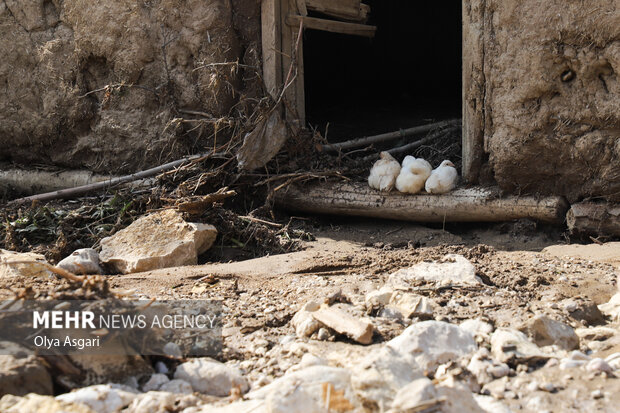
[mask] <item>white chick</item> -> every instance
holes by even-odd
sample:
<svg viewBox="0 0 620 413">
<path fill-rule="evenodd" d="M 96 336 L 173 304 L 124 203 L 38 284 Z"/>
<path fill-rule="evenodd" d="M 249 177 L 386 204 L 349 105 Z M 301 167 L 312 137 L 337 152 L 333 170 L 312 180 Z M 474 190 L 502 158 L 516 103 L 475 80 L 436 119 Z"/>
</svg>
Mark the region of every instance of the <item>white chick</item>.
<svg viewBox="0 0 620 413">
<path fill-rule="evenodd" d="M 425 186 L 426 191 L 431 194 L 444 194 L 449 192 L 455 188 L 458 180 L 458 173 L 453 163 L 448 160 L 444 160 L 437 168 L 433 170 L 430 176 L 427 180 Z"/>
<path fill-rule="evenodd" d="M 380 152 L 380 159 L 376 161 L 371 170 L 368 179 L 369 186 L 374 189 L 379 189 L 377 190 L 388 192 L 392 190 L 395 184 L 396 179 L 400 173 L 401 167 L 398 161 L 397 161 L 387 152 Z"/>
<path fill-rule="evenodd" d="M 418 159 L 408 155 L 403 161 L 401 171 L 396 180 L 396 184 L 395 185 L 398 191 L 405 193 L 415 194 L 419 192 L 424 188 L 426 180 L 428 179 L 432 171 L 432 166 L 426 160 L 419 158 Z"/>
</svg>

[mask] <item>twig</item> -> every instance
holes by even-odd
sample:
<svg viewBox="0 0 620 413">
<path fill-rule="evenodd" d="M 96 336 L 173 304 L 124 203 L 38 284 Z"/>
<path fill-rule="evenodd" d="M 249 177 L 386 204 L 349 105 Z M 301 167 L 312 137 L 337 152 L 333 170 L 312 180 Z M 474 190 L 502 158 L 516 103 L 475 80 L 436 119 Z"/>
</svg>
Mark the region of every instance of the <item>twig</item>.
<svg viewBox="0 0 620 413">
<path fill-rule="evenodd" d="M 332 152 L 365 146 L 390 140 L 414 135 L 424 133 L 436 129 L 452 127 L 462 124 L 460 119 L 455 119 L 446 121 L 432 123 L 393 132 L 371 136 L 349 140 L 344 142 L 333 144 L 322 145 L 321 149 Z"/>
<path fill-rule="evenodd" d="M 75 282 L 82 282 L 87 278 L 84 276 L 78 276 L 68 271 L 58 267 L 53 266 L 48 263 L 44 262 L 28 260 L 20 260 L 16 261 L 8 261 L 1 263 L 6 265 L 19 264 L 35 264 L 40 265 L 51 272 L 61 277 L 69 280 Z"/>
<path fill-rule="evenodd" d="M 136 173 L 86 185 L 35 195 L 17 199 L 9 202 L 9 204 L 23 203 L 37 200 L 40 201 L 47 201 L 62 198 L 71 198 L 91 192 L 107 188 L 149 177 L 156 175 L 162 172 L 168 171 L 184 164 L 187 162 L 202 161 L 214 153 L 211 152 L 206 154 L 200 154 L 187 157 Z"/>
<path fill-rule="evenodd" d="M 282 228 L 283 226 L 284 225 L 268 221 L 253 217 L 249 216 L 239 216 L 239 218 L 243 220 L 247 220 L 252 222 L 259 223 L 266 225 L 271 226 L 278 228 Z"/>
</svg>

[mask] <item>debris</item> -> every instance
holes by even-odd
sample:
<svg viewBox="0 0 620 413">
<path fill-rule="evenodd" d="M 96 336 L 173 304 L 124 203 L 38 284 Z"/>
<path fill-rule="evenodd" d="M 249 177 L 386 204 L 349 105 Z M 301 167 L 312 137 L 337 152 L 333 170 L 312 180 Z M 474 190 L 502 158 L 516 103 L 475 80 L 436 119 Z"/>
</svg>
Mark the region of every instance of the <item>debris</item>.
<svg viewBox="0 0 620 413">
<path fill-rule="evenodd" d="M 19 357 L 11 355 L 0 355 L 0 397 L 6 394 L 19 395 L 17 396 L 25 395 L 29 393 L 36 393 L 44 395 L 52 395 L 53 391 L 52 378 L 43 364 L 37 357 L 31 355 Z"/>
<path fill-rule="evenodd" d="M 544 315 L 537 315 L 526 322 L 519 330 L 525 333 L 539 346 L 557 345 L 566 350 L 572 350 L 579 347 L 579 338 L 575 333 L 573 328 L 563 323 L 554 320 Z"/>
<path fill-rule="evenodd" d="M 230 395 L 233 389 L 237 388 L 244 394 L 249 388 L 248 383 L 239 370 L 209 358 L 195 358 L 178 366 L 174 374 L 174 378 L 184 380 L 191 384 L 194 391 L 205 394 L 221 397 L 225 397 Z"/>
<path fill-rule="evenodd" d="M 263 167 L 275 156 L 288 138 L 288 132 L 285 124 L 280 115 L 279 110 L 273 109 L 268 115 L 259 122 L 251 132 L 245 135 L 243 144 L 237 153 L 237 159 L 240 170 L 249 171 Z"/>
<path fill-rule="evenodd" d="M 77 275 L 90 274 L 104 274 L 99 264 L 99 254 L 94 249 L 88 248 L 80 249 L 75 251 L 70 255 L 59 262 L 56 266 Z"/>
<path fill-rule="evenodd" d="M 351 307 L 343 305 L 337 304 L 330 307 L 323 307 L 311 313 L 314 319 L 320 323 L 332 329 L 338 333 L 344 335 L 361 344 L 371 344 L 374 328 L 371 322 L 352 316 L 350 311 L 346 311 Z"/>
<path fill-rule="evenodd" d="M 123 274 L 147 271 L 155 269 L 186 265 L 196 265 L 198 255 L 209 249 L 213 244 L 217 235 L 217 231 L 212 225 L 186 223 L 182 218 L 180 213 L 173 210 L 165 210 L 138 219 L 128 227 L 101 241 L 102 250 L 100 256 L 101 262 L 110 265 Z"/>
<path fill-rule="evenodd" d="M 419 281 L 433 282 L 440 286 L 451 285 L 478 285 L 483 283 L 476 275 L 476 270 L 469 260 L 460 255 L 454 254 L 448 254 L 440 262 L 422 262 L 412 267 L 406 269 L 402 269 L 390 275 L 387 283 L 394 288 L 409 288 L 414 282 Z"/>
<path fill-rule="evenodd" d="M 448 323 L 437 321 L 424 321 L 413 324 L 406 329 L 398 336 L 385 344 L 400 354 L 406 354 L 412 357 L 421 369 L 431 371 L 441 364 L 463 357 L 475 351 L 477 346 L 472 335 L 456 326 Z"/>
</svg>

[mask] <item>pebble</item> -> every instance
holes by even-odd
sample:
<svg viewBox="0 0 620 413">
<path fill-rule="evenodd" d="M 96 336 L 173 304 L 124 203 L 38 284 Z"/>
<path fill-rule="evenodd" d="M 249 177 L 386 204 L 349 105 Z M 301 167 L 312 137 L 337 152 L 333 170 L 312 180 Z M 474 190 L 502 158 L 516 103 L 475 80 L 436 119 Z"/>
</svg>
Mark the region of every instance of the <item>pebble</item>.
<svg viewBox="0 0 620 413">
<path fill-rule="evenodd" d="M 155 369 L 157 373 L 165 374 L 169 373 L 169 370 L 165 363 L 161 362 L 162 361 L 157 361 L 155 364 Z"/>
<path fill-rule="evenodd" d="M 168 356 L 176 358 L 182 358 L 183 354 L 181 349 L 178 344 L 177 344 L 173 342 L 168 342 L 163 348 L 163 352 Z"/>
<path fill-rule="evenodd" d="M 586 366 L 586 370 L 590 372 L 599 372 L 612 373 L 613 370 L 609 364 L 604 360 L 600 358 L 595 358 L 590 361 Z"/>
<path fill-rule="evenodd" d="M 157 373 L 152 375 L 150 379 L 142 386 L 142 390 L 145 392 L 158 390 L 164 384 L 170 381 L 168 377 L 165 374 Z"/>
<path fill-rule="evenodd" d="M 318 331 L 317 335 L 317 339 L 323 341 L 328 341 L 331 336 L 329 332 L 326 328 L 320 328 Z"/>
<path fill-rule="evenodd" d="M 539 385 L 538 388 L 543 391 L 549 392 L 551 393 L 556 391 L 557 390 L 556 386 L 553 383 L 547 382 Z"/>
<path fill-rule="evenodd" d="M 194 391 L 210 395 L 222 397 L 229 396 L 233 388 L 239 388 L 244 394 L 249 388 L 247 381 L 238 369 L 208 358 L 197 358 L 179 365 L 175 371 L 174 378 L 184 380 L 190 383 Z"/>
<path fill-rule="evenodd" d="M 591 393 L 591 397 L 594 399 L 600 399 L 604 397 L 604 396 L 603 392 L 599 389 L 596 390 L 595 390 Z"/>
</svg>

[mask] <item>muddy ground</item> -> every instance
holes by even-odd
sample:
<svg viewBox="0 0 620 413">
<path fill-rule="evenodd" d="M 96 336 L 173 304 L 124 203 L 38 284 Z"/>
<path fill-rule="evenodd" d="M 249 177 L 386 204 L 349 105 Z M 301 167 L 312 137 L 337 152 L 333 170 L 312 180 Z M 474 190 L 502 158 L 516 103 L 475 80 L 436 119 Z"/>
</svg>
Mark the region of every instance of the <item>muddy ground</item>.
<svg viewBox="0 0 620 413">
<path fill-rule="evenodd" d="M 243 261 L 158 270 L 146 273 L 108 276 L 111 288 L 133 291 L 136 297 L 161 299 L 182 298 L 221 298 L 230 312 L 224 328 L 224 349 L 222 361 L 241 367 L 254 387 L 259 387 L 282 375 L 301 358 L 301 354 L 278 357 L 283 342 L 296 335 L 291 320 L 300 306 L 311 300 L 342 300 L 363 308 L 365 294 L 382 286 L 390 273 L 423 261 L 438 260 L 450 253 L 462 254 L 472 262 L 484 284 L 478 287 L 439 289 L 422 285 L 415 291 L 430 298 L 436 303 L 433 319 L 458 324 L 467 319 L 480 318 L 497 327 L 515 328 L 534 315 L 544 314 L 578 328 L 588 324 L 568 317 L 561 304 L 565 299 L 579 297 L 597 304 L 606 303 L 617 290 L 617 281 L 620 270 L 620 243 L 569 245 L 560 230 L 539 227 L 528 221 L 496 225 L 475 225 L 434 228 L 400 222 L 326 218 L 299 218 L 299 226 L 312 231 L 316 240 L 302 242 L 301 251 Z M 542 412 L 617 411 L 620 400 L 620 381 L 613 375 L 585 373 L 578 369 L 562 370 L 557 366 L 530 366 L 521 374 L 517 365 L 509 378 L 497 380 L 491 394 L 515 411 Z M 305 351 L 324 358 L 332 365 L 349 367 L 357 357 L 367 354 L 384 342 L 400 334 L 411 321 L 400 321 L 371 315 L 377 328 L 371 346 L 363 346 L 339 336 L 332 336 L 326 341 L 307 338 Z M 602 319 L 602 324 L 615 329 L 616 334 L 603 340 L 581 341 L 581 350 L 602 357 L 620 351 L 620 336 L 617 325 Z M 0 298 L 7 298 L 26 286 L 41 290 L 55 289 L 61 281 L 49 279 L 37 280 L 18 278 L 10 285 L 0 286 Z M 552 392 L 539 390 L 536 383 L 550 383 L 556 386 Z"/>
</svg>

